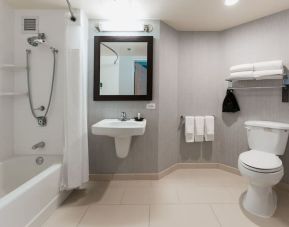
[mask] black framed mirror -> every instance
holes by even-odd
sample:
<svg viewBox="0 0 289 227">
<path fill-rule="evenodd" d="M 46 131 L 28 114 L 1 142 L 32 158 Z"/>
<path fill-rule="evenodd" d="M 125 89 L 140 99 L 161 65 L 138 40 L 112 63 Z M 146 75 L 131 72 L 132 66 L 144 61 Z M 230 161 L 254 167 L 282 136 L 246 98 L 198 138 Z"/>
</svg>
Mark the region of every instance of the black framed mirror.
<svg viewBox="0 0 289 227">
<path fill-rule="evenodd" d="M 153 76 L 153 36 L 94 36 L 94 101 L 116 101 L 139 100 L 152 100 Z"/>
</svg>

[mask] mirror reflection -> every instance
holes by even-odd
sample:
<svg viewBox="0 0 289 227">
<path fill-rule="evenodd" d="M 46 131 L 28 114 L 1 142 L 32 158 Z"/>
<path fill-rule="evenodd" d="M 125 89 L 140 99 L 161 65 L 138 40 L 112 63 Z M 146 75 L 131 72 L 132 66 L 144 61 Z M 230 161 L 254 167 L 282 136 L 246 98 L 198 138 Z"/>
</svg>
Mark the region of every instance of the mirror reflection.
<svg viewBox="0 0 289 227">
<path fill-rule="evenodd" d="M 147 95 L 147 77 L 148 79 L 147 71 L 148 67 L 147 54 L 147 42 L 100 42 L 100 95 Z"/>
</svg>

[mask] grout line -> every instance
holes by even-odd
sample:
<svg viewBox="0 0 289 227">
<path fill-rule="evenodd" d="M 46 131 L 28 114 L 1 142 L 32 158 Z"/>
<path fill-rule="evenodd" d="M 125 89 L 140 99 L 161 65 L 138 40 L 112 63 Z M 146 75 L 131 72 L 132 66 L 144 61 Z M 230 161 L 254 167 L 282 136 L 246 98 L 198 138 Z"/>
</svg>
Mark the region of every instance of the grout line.
<svg viewBox="0 0 289 227">
<path fill-rule="evenodd" d="M 149 217 L 148 222 L 148 227 L 150 227 L 151 223 L 151 204 L 147 207 L 149 207 L 149 216 L 148 219 Z"/>
<path fill-rule="evenodd" d="M 212 210 L 213 214 L 215 217 L 220 226 L 221 227 L 222 227 L 222 225 L 219 219 L 212 206 L 214 204 L 209 204 L 210 209 Z"/>
<path fill-rule="evenodd" d="M 76 225 L 76 227 L 80 227 L 79 226 L 81 223 L 88 210 L 91 205 L 88 205 L 83 214 L 80 218 L 80 219 Z"/>
</svg>

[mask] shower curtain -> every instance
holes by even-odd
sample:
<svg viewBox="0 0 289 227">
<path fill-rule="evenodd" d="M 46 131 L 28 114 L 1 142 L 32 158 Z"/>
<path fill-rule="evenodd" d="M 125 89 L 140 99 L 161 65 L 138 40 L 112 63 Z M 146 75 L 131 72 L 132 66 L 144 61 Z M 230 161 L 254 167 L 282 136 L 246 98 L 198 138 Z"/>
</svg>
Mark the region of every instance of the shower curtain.
<svg viewBox="0 0 289 227">
<path fill-rule="evenodd" d="M 87 23 L 85 24 L 72 24 L 68 26 L 67 35 L 69 38 L 66 56 L 66 65 L 67 63 L 64 85 L 65 89 L 64 94 L 64 133 L 65 141 L 64 145 L 63 172 L 63 185 L 62 189 L 67 190 L 77 188 L 81 188 L 84 183 L 88 181 L 89 172 L 88 163 L 88 143 L 87 120 Z M 88 22 L 81 17 L 81 22 Z M 71 40 L 73 36 L 75 40 Z"/>
</svg>

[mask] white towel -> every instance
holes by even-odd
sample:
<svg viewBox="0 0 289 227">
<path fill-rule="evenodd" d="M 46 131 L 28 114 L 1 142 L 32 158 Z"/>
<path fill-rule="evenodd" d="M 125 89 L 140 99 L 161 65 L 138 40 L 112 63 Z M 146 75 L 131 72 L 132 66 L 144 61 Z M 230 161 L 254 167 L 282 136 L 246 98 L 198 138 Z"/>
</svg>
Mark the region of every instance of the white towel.
<svg viewBox="0 0 289 227">
<path fill-rule="evenodd" d="M 241 72 L 231 73 L 229 77 L 226 78 L 226 80 L 234 81 L 235 80 L 255 80 L 254 76 L 254 72 L 252 71 L 243 71 L 245 72 Z"/>
<path fill-rule="evenodd" d="M 204 140 L 204 117 L 202 116 L 196 116 L 195 119 L 195 142 L 203 142 Z"/>
<path fill-rule="evenodd" d="M 282 60 L 275 60 L 277 61 L 272 61 L 258 62 L 254 63 L 254 71 L 258 71 L 271 70 L 279 70 L 283 69 L 283 64 Z"/>
<path fill-rule="evenodd" d="M 185 119 L 185 139 L 187 143 L 191 143 L 194 142 L 194 138 L 195 122 L 194 123 L 195 119 L 193 116 L 186 116 Z"/>
<path fill-rule="evenodd" d="M 205 116 L 205 141 L 214 141 L 214 116 Z"/>
<path fill-rule="evenodd" d="M 282 69 L 278 69 L 280 70 L 272 70 L 256 71 L 254 72 L 254 76 L 256 80 L 274 79 L 281 79 L 283 78 L 284 70 Z"/>
<path fill-rule="evenodd" d="M 238 72 L 249 71 L 253 71 L 254 69 L 254 64 L 243 64 L 239 65 L 233 66 L 230 68 L 230 72 L 233 73 Z"/>
</svg>

